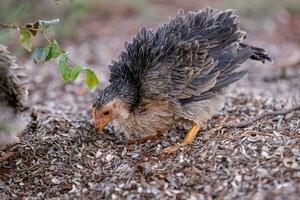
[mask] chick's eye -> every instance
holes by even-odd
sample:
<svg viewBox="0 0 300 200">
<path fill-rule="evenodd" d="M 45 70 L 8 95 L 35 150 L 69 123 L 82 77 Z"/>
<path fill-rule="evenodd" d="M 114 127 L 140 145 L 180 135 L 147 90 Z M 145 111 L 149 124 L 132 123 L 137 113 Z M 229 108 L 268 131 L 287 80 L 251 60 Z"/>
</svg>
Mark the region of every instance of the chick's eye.
<svg viewBox="0 0 300 200">
<path fill-rule="evenodd" d="M 110 111 L 106 111 L 102 114 L 105 115 L 109 115 L 110 113 Z"/>
</svg>

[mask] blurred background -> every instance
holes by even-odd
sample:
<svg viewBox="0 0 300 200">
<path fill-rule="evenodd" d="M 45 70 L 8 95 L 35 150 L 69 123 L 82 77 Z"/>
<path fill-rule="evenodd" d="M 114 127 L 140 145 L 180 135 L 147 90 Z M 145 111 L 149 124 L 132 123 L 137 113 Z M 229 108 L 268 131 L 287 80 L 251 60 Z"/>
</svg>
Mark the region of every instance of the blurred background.
<svg viewBox="0 0 300 200">
<path fill-rule="evenodd" d="M 253 0 L 250 2 L 235 0 L 188 0 L 184 1 L 176 0 L 116 0 L 112 1 L 106 0 L 1 0 L 0 15 L 0 22 L 24 24 L 30 22 L 40 19 L 47 20 L 57 18 L 61 19 L 61 23 L 54 28 L 53 33 L 57 39 L 64 43 L 81 43 L 98 38 L 109 36 L 125 37 L 134 34 L 140 26 L 146 25 L 151 27 L 155 27 L 168 19 L 169 16 L 174 16 L 180 7 L 187 11 L 191 10 L 195 11 L 206 6 L 222 9 L 234 8 L 241 17 L 242 27 L 247 30 L 256 33 L 250 35 L 257 37 L 266 39 L 270 42 L 291 42 L 299 44 L 300 40 L 300 0 Z M 1 30 L 0 39 L 1 43 L 9 44 L 12 48 L 16 48 L 18 41 L 14 39 L 14 34 L 5 30 Z"/>
<path fill-rule="evenodd" d="M 39 20 L 49 20 L 59 18 L 61 22 L 46 30 L 49 38 L 54 37 L 62 48 L 68 51 L 72 60 L 95 71 L 100 81 L 99 90 L 108 84 L 109 72 L 107 66 L 116 59 L 124 47 L 124 41 L 130 40 L 142 26 L 155 28 L 175 16 L 179 8 L 189 11 L 196 11 L 207 6 L 220 9 L 235 9 L 240 18 L 240 27 L 249 34 L 246 43 L 263 48 L 270 54 L 275 62 L 263 64 L 252 61 L 246 61 L 242 68 L 247 69 L 249 73 L 239 81 L 228 88 L 224 109 L 208 123 L 208 127 L 189 150 L 185 150 L 187 157 L 179 153 L 178 159 L 156 155 L 158 145 L 179 142 L 184 133 L 173 133 L 156 142 L 125 147 L 110 134 L 96 136 L 90 125 L 92 119 L 90 109 L 93 102 L 92 94 L 84 84 L 84 73 L 74 82 L 65 84 L 60 75 L 56 61 L 34 64 L 30 54 L 21 46 L 17 30 L 0 30 L 0 43 L 7 45 L 10 51 L 25 68 L 30 80 L 30 90 L 29 101 L 34 119 L 32 124 L 24 134 L 21 144 L 14 148 L 18 152 L 7 169 L 0 171 L 0 200 L 2 193 L 11 199 L 17 197 L 29 198 L 33 194 L 35 198 L 77 199 L 81 195 L 94 198 L 96 194 L 106 195 L 122 193 L 132 199 L 136 196 L 130 196 L 141 188 L 143 192 L 158 194 L 160 190 L 168 195 L 188 195 L 200 193 L 212 195 L 206 199 L 217 199 L 224 196 L 225 199 L 251 199 L 250 194 L 255 199 L 288 199 L 295 199 L 299 188 L 300 173 L 299 168 L 299 137 L 300 117 L 296 112 L 281 116 L 274 116 L 260 121 L 244 129 L 220 129 L 224 122 L 246 121 L 261 113 L 293 107 L 300 104 L 300 0 L 133 0 L 0 0 L 0 23 L 14 23 L 22 25 Z M 33 49 L 46 43 L 45 38 L 37 36 L 33 40 Z M 207 196 L 192 196 L 197 200 Z"/>
<path fill-rule="evenodd" d="M 240 17 L 241 27 L 248 32 L 248 42 L 254 45 L 262 47 L 266 49 L 274 59 L 274 63 L 268 66 L 280 68 L 280 76 L 286 76 L 286 68 L 289 67 L 299 66 L 300 58 L 300 0 L 254 0 L 250 1 L 230 0 L 120 0 L 109 1 L 105 0 L 1 0 L 0 13 L 0 22 L 7 23 L 15 23 L 23 25 L 27 23 L 35 21 L 39 19 L 48 20 L 58 18 L 62 21 L 50 29 L 48 33 L 50 37 L 55 37 L 61 46 L 70 52 L 70 57 L 79 63 L 95 69 L 101 83 L 100 88 L 104 87 L 107 83 L 109 73 L 107 67 L 112 60 L 116 60 L 118 55 L 122 49 L 125 40 L 130 40 L 135 33 L 143 26 L 156 27 L 175 15 L 180 7 L 187 11 L 191 10 L 195 11 L 201 8 L 209 6 L 214 8 L 223 9 L 235 9 Z M 18 34 L 13 30 L 0 30 L 0 43 L 8 45 L 10 51 L 18 57 L 19 62 L 24 63 L 28 71 L 36 76 L 33 90 L 39 87 L 38 83 L 44 82 L 48 78 L 56 82 L 58 76 L 57 66 L 53 64 L 38 64 L 38 67 L 33 63 L 29 53 L 22 48 L 19 42 Z M 41 37 L 36 37 L 33 41 L 33 48 L 46 43 L 45 39 Z"/>
</svg>

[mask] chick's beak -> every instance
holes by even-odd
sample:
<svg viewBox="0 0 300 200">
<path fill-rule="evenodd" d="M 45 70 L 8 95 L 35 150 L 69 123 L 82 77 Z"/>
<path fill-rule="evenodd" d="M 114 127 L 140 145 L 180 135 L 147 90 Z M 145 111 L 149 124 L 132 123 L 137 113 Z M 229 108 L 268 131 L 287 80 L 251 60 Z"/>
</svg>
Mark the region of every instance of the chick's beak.
<svg viewBox="0 0 300 200">
<path fill-rule="evenodd" d="M 101 116 L 97 110 L 95 109 L 97 108 L 92 108 L 92 113 L 95 126 L 98 132 L 102 132 L 102 131 L 107 124 L 111 121 L 111 118 L 109 117 Z"/>
</svg>

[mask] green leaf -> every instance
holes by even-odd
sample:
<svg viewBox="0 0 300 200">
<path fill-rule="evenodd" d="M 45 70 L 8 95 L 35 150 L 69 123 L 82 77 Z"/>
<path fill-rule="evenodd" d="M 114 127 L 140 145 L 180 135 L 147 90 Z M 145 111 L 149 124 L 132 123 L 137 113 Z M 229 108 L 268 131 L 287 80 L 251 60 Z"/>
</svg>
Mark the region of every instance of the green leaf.
<svg viewBox="0 0 300 200">
<path fill-rule="evenodd" d="M 70 76 L 70 80 L 72 81 L 76 80 L 78 76 L 84 69 L 82 66 L 77 65 L 71 68 Z"/>
<path fill-rule="evenodd" d="M 56 24 L 60 22 L 60 19 L 56 18 L 58 19 L 48 20 L 38 20 L 39 25 L 40 25 L 42 30 L 44 30 L 48 28 L 52 25 Z"/>
<path fill-rule="evenodd" d="M 57 57 L 62 55 L 66 53 L 63 49 L 59 48 L 59 47 L 55 39 L 53 39 L 50 45 L 49 53 L 48 54 L 45 60 L 46 61 L 48 61 L 54 58 L 58 58 Z"/>
<path fill-rule="evenodd" d="M 26 48 L 30 53 L 31 51 L 32 45 L 31 40 L 31 36 L 32 36 L 30 32 L 25 28 L 20 28 L 19 31 L 20 41 L 24 48 Z"/>
<path fill-rule="evenodd" d="M 67 64 L 68 57 L 65 55 L 64 55 L 60 57 L 59 62 L 59 70 L 62 77 L 65 82 L 66 80 L 66 82 L 70 80 L 70 75 L 71 69 Z"/>
<path fill-rule="evenodd" d="M 97 78 L 97 77 L 94 72 L 89 69 L 85 69 L 86 75 L 85 82 L 89 89 L 92 90 L 97 87 L 97 86 L 99 83 L 98 79 Z"/>
<path fill-rule="evenodd" d="M 51 20 L 39 20 L 32 23 L 30 23 L 26 24 L 26 28 L 22 28 L 25 29 L 27 29 L 34 37 L 37 34 L 38 30 L 43 31 L 48 28 L 52 25 L 59 23 L 61 21 L 58 19 L 55 19 Z"/>
<path fill-rule="evenodd" d="M 44 46 L 37 47 L 34 51 L 32 55 L 33 57 L 34 62 L 36 63 L 42 61 L 46 61 L 46 59 L 49 53 L 50 49 L 50 45 L 42 45 Z"/>
</svg>

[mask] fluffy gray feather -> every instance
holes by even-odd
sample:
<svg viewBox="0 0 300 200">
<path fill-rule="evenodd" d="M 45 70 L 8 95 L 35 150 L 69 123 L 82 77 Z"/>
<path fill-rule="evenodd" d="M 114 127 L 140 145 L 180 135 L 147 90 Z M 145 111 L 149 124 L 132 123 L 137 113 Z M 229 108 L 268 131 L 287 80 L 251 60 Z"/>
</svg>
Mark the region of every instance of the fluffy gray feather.
<svg viewBox="0 0 300 200">
<path fill-rule="evenodd" d="M 232 10 L 220 11 L 208 8 L 195 12 L 184 13 L 181 9 L 174 19 L 161 26 L 155 31 L 146 28 L 142 28 L 134 38 L 131 43 L 125 43 L 125 50 L 120 54 L 118 62 L 113 62 L 110 66 L 111 75 L 110 80 L 111 84 L 106 91 L 115 90 L 112 88 L 118 88 L 118 96 L 122 93 L 131 110 L 137 108 L 142 99 L 164 100 L 184 105 L 192 102 L 205 100 L 213 97 L 219 94 L 223 88 L 242 78 L 246 72 L 244 71 L 235 72 L 248 58 L 264 62 L 271 59 L 263 49 L 244 44 L 243 42 L 247 34 L 239 29 L 239 23 L 236 16 Z M 96 100 L 97 107 L 101 106 L 101 102 L 107 102 L 113 98 L 112 95 L 102 95 L 103 91 Z M 130 95 L 126 94 L 130 85 L 134 85 L 134 89 L 130 91 Z"/>
<path fill-rule="evenodd" d="M 15 62 L 15 58 L 10 55 L 5 46 L 0 45 L 0 114 L 0 146 L 14 143 L 18 141 L 17 135 L 20 131 L 24 129 L 27 123 L 27 119 L 26 115 L 23 111 L 26 106 L 26 104 L 28 93 L 28 86 L 27 77 L 24 72 L 24 69 Z"/>
</svg>

